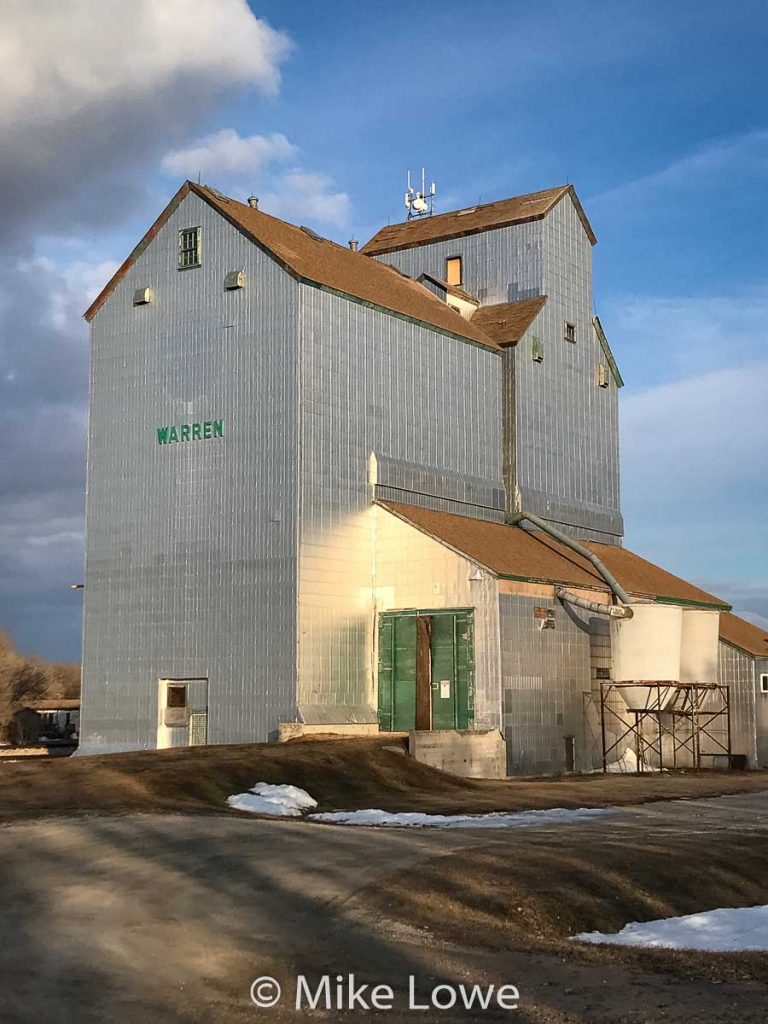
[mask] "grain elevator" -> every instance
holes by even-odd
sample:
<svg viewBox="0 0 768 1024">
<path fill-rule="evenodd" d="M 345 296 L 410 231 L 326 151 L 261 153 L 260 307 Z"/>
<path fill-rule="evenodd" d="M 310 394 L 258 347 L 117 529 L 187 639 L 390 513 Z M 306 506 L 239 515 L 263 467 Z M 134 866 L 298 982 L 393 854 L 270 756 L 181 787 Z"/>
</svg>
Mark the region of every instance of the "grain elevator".
<svg viewBox="0 0 768 1024">
<path fill-rule="evenodd" d="M 82 751 L 88 753 L 210 743 L 247 743 L 312 732 L 359 734 L 392 731 L 462 738 L 497 737 L 505 773 L 544 773 L 609 767 L 728 766 L 736 754 L 752 767 L 766 759 L 768 636 L 730 613 L 728 604 L 625 549 L 619 491 L 618 398 L 623 379 L 592 301 L 592 227 L 571 185 L 448 213 L 418 216 L 382 229 L 359 252 L 204 186 L 186 182 L 88 310 L 91 351 L 85 582 Z"/>
</svg>

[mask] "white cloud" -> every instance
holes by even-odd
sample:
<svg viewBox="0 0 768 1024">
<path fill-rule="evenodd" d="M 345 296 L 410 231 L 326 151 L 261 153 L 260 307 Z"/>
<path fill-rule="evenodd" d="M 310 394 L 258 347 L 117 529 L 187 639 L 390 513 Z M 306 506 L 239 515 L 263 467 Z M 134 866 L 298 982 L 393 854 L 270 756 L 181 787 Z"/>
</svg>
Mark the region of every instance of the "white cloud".
<svg viewBox="0 0 768 1024">
<path fill-rule="evenodd" d="M 145 176 L 162 153 L 197 127 L 230 91 L 247 86 L 272 94 L 278 86 L 281 65 L 292 47 L 288 38 L 254 16 L 245 0 L 98 0 L 42 0 L 32 5 L 23 0 L 5 0 L 0 48 L 0 125 L 4 139 L 0 152 L 0 234 L 22 245 L 29 229 L 57 235 L 124 222 L 146 195 Z"/>
<path fill-rule="evenodd" d="M 306 220 L 340 228 L 349 220 L 350 200 L 346 192 L 336 191 L 332 179 L 327 175 L 297 167 L 278 173 L 270 169 L 267 177 L 268 165 L 281 163 L 299 156 L 299 149 L 282 134 L 242 136 L 235 130 L 226 128 L 204 137 L 183 148 L 167 153 L 160 164 L 165 172 L 194 179 L 200 173 L 208 183 L 242 200 L 251 192 L 258 190 L 261 209 L 274 215 L 295 222 Z"/>
<path fill-rule="evenodd" d="M 48 257 L 37 257 L 19 262 L 18 269 L 21 273 L 31 275 L 46 282 L 47 304 L 39 311 L 50 325 L 60 331 L 83 335 L 82 324 L 83 312 L 114 274 L 120 265 L 117 261 L 105 260 L 93 263 L 79 260 L 60 266 Z"/>
<path fill-rule="evenodd" d="M 650 173 L 620 184 L 587 200 L 589 207 L 618 200 L 623 202 L 635 200 L 650 193 L 683 187 L 689 188 L 695 180 L 699 187 L 709 179 L 720 180 L 724 172 L 731 173 L 735 168 L 742 174 L 747 169 L 768 170 L 768 130 L 761 129 L 710 141 L 687 154 Z"/>
<path fill-rule="evenodd" d="M 632 476 L 634 487 L 642 479 L 655 488 L 668 488 L 668 494 L 692 487 L 723 487 L 729 480 L 763 479 L 768 469 L 768 417 L 765 412 L 768 389 L 768 362 L 719 370 L 652 388 L 627 397 L 622 403 L 622 429 L 624 461 Z"/>
<path fill-rule="evenodd" d="M 754 625 L 768 632 L 768 617 L 756 612 L 746 611 L 741 613 L 742 616 Z"/>
<path fill-rule="evenodd" d="M 275 215 L 295 222 L 304 219 L 318 221 L 331 226 L 341 227 L 349 220 L 350 200 L 347 193 L 334 191 L 332 179 L 324 174 L 295 170 L 286 174 L 276 182 L 277 187 L 272 191 L 264 193 L 261 204 L 264 209 Z"/>
<path fill-rule="evenodd" d="M 764 287 L 748 290 L 737 296 L 628 296 L 608 303 L 605 320 L 629 387 L 621 395 L 622 502 L 629 546 L 686 578 L 709 577 L 703 588 L 730 600 L 737 609 L 766 612 L 768 561 L 764 526 L 768 471 L 768 417 L 765 412 L 768 377 L 765 346 L 768 341 L 768 292 Z M 756 581 L 762 595 L 737 591 L 736 579 Z M 630 391 L 634 378 L 651 383 L 641 390 Z"/>
<path fill-rule="evenodd" d="M 765 582 L 768 575 L 768 554 L 765 530 L 766 480 L 768 476 L 768 418 L 765 414 L 765 396 L 768 392 L 768 362 L 756 362 L 743 366 L 718 370 L 644 390 L 623 400 L 621 412 L 622 461 L 622 502 L 629 547 L 684 577 Z M 712 584 L 709 590 L 727 599 L 734 586 Z M 735 607 L 748 610 L 751 605 L 732 594 Z M 760 603 L 752 610 L 765 610 Z"/>
<path fill-rule="evenodd" d="M 24 0 L 5 0 L 3 7 L 3 34 L 0 40 L 0 122 L 21 122 L 31 116 L 37 121 L 67 119 L 82 108 L 97 102 L 99 106 L 135 95 L 150 95 L 158 88 L 165 88 L 170 80 L 204 78 L 212 82 L 252 84 L 272 93 L 279 83 L 279 66 L 290 50 L 288 38 L 254 16 L 245 0 L 133 0 L 129 4 L 116 0 L 66 0 L 38 0 L 33 5 Z"/>
<path fill-rule="evenodd" d="M 0 626 L 12 627 L 23 647 L 53 654 L 77 651 L 80 614 L 65 584 L 80 577 L 88 360 L 88 342 L 81 312 L 115 267 L 111 261 L 89 263 L 88 252 L 106 252 L 98 237 L 138 216 L 150 215 L 147 182 L 163 152 L 199 131 L 231 93 L 246 88 L 274 94 L 291 42 L 253 14 L 246 0 L 40 0 L 2 0 L 2 32 L 0 36 L 0 182 L 0 241 L 5 257 L 0 266 L 0 431 L 5 439 L 0 454 Z M 59 257 L 75 253 L 86 258 L 61 265 Z"/>
<path fill-rule="evenodd" d="M 223 129 L 204 137 L 188 146 L 168 153 L 162 160 L 162 170 L 181 177 L 195 179 L 198 173 L 207 176 L 219 175 L 228 178 L 232 177 L 256 180 L 266 165 L 295 157 L 299 150 L 281 133 L 243 137 L 232 129 Z"/>
<path fill-rule="evenodd" d="M 625 295 L 612 298 L 604 304 L 600 313 L 629 389 L 637 378 L 650 385 L 673 379 L 689 378 L 694 370 L 700 375 L 715 369 L 728 369 L 763 360 L 768 346 L 768 288 L 760 286 L 731 295 L 690 295 L 666 297 L 662 296 Z"/>
</svg>

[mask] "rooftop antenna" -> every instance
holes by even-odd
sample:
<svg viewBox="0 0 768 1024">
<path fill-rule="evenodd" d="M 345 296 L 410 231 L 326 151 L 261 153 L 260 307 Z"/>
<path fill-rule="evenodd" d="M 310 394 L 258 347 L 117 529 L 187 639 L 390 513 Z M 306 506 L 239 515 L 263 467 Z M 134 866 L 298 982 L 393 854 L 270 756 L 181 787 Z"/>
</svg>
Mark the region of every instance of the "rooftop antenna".
<svg viewBox="0 0 768 1024">
<path fill-rule="evenodd" d="M 415 191 L 411 182 L 411 171 L 407 171 L 407 187 L 404 198 L 405 206 L 408 211 L 407 218 L 409 220 L 432 215 L 433 211 L 434 197 L 436 193 L 436 186 L 433 180 L 430 185 L 429 191 L 427 191 L 425 170 L 422 166 L 421 173 L 421 191 Z"/>
</svg>

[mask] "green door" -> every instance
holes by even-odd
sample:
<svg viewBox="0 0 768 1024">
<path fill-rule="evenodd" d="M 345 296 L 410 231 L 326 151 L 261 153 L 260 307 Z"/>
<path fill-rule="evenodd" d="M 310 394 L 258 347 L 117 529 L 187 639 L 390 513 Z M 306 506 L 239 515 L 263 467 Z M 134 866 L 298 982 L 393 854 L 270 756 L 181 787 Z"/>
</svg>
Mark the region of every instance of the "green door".
<svg viewBox="0 0 768 1024">
<path fill-rule="evenodd" d="M 383 613 L 379 616 L 379 653 L 378 698 L 379 722 L 382 731 L 408 731 L 418 728 L 446 729 L 467 729 L 474 718 L 474 679 L 473 612 L 469 610 L 415 611 Z M 417 705 L 417 689 L 420 682 L 429 684 L 431 699 L 431 724 L 425 721 L 422 702 Z M 419 679 L 419 667 L 423 677 L 425 661 L 428 669 L 427 679 Z M 423 646 L 426 641 L 429 651 L 419 651 L 419 643 Z M 425 618 L 430 621 L 425 629 Z"/>
<path fill-rule="evenodd" d="M 379 640 L 379 664 L 378 687 L 379 723 L 381 731 L 409 731 L 415 728 L 416 692 L 417 622 L 415 615 L 382 615 L 380 619 Z"/>
<path fill-rule="evenodd" d="M 432 635 L 432 655 L 431 678 L 432 700 L 432 728 L 436 730 L 455 729 L 457 721 L 455 647 L 456 635 L 454 615 L 440 615 L 433 618 Z"/>
</svg>

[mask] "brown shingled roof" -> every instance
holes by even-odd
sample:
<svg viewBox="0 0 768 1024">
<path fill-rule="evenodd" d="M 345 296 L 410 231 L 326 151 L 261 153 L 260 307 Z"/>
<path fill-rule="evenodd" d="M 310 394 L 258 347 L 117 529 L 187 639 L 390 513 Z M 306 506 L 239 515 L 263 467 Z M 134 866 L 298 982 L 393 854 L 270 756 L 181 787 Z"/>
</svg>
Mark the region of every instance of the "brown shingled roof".
<svg viewBox="0 0 768 1024">
<path fill-rule="evenodd" d="M 388 266 L 235 200 L 220 196 L 208 188 L 187 181 L 163 213 L 84 315 L 90 320 L 186 194 L 193 192 L 205 201 L 248 238 L 273 257 L 292 275 L 305 282 L 318 285 L 435 328 L 440 331 L 470 340 L 490 349 L 497 350 L 496 344 L 477 326 L 466 320 L 422 285 Z"/>
<path fill-rule="evenodd" d="M 513 302 L 479 307 L 471 318 L 472 323 L 478 326 L 485 334 L 502 347 L 516 344 L 520 339 L 546 303 L 547 296 L 537 296 Z"/>
<path fill-rule="evenodd" d="M 483 566 L 496 575 L 528 581 L 560 584 L 609 592 L 606 584 L 590 563 L 567 547 L 541 532 L 392 502 L 378 503 L 407 522 Z M 633 595 L 728 608 L 727 603 L 623 548 L 590 541 L 581 542 L 598 556 L 624 587 Z"/>
<path fill-rule="evenodd" d="M 596 237 L 571 184 L 446 213 L 414 219 L 382 228 L 360 250 L 370 256 L 379 255 L 441 240 L 446 240 L 514 224 L 540 220 L 566 195 L 570 195 L 590 241 L 595 245 Z"/>
<path fill-rule="evenodd" d="M 38 711 L 56 711 L 79 710 L 81 706 L 81 702 L 79 698 L 48 698 L 44 699 L 26 701 L 23 705 L 26 709 Z"/>
<path fill-rule="evenodd" d="M 744 619 L 729 612 L 721 614 L 720 623 L 720 635 L 722 640 L 754 656 L 768 658 L 768 633 Z"/>
</svg>

